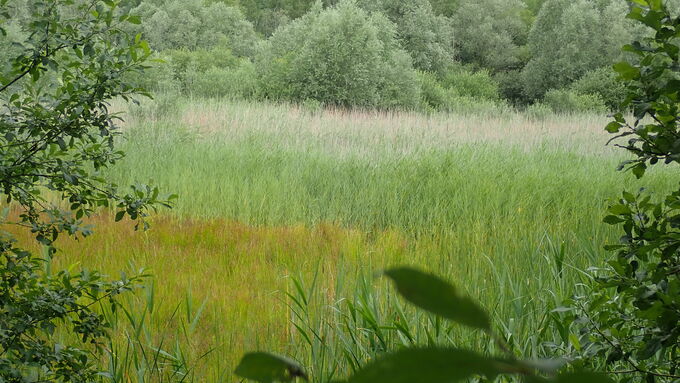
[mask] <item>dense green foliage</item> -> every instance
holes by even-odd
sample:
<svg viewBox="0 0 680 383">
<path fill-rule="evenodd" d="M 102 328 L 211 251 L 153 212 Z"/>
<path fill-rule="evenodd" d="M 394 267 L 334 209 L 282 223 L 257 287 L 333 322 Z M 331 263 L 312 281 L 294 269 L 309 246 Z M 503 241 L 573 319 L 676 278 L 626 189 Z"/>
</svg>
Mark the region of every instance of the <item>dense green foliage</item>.
<svg viewBox="0 0 680 383">
<path fill-rule="evenodd" d="M 297 279 L 290 300 L 291 329 L 276 334 L 300 350 L 308 344 L 311 362 L 302 367 L 289 359 L 262 353 L 247 354 L 236 372 L 243 377 L 265 381 L 307 378 L 357 381 L 450 381 L 479 377 L 539 381 L 608 381 L 600 376 L 565 372 L 583 366 L 614 371 L 625 380 L 671 381 L 677 378 L 678 328 L 678 190 L 657 203 L 644 194 L 624 193 L 604 222 L 623 226 L 624 235 L 607 267 L 592 273 L 595 287 L 579 283 L 573 306 L 545 313 L 546 300 L 561 300 L 579 278 L 563 278 L 567 266 L 577 269 L 584 263 L 569 263 L 564 244 L 551 244 L 548 256 L 530 245 L 552 241 L 548 228 L 570 233 L 586 249 L 613 231 L 574 216 L 584 205 L 600 207 L 606 181 L 584 193 L 594 177 L 590 147 L 579 163 L 562 145 L 579 146 L 584 142 L 559 143 L 558 149 L 527 150 L 536 134 L 549 134 L 556 127 L 545 117 L 555 112 L 580 125 L 576 112 L 591 115 L 618 109 L 620 99 L 629 95 L 622 109 L 634 113 L 634 123 L 617 113 L 608 130 L 630 140 L 620 145 L 638 157 L 622 165 L 640 178 L 652 164 L 678 162 L 678 25 L 662 2 L 594 0 L 564 1 L 311 1 L 307 0 L 197 1 L 3 0 L 0 23 L 0 183 L 5 199 L 0 224 L 27 230 L 45 250 L 41 257 L 24 250 L 10 233 L 0 235 L 0 357 L 0 377 L 6 381 L 118 381 L 166 379 L 189 381 L 194 377 L 177 338 L 172 356 L 155 343 L 157 333 L 146 330 L 146 314 L 125 313 L 135 331 L 125 337 L 130 353 L 106 338 L 118 294 L 135 288 L 138 276 L 108 283 L 98 272 L 51 271 L 55 240 L 62 232 L 79 239 L 91 233 L 82 221 L 102 207 L 114 210 L 116 219 L 142 219 L 159 200 L 157 189 L 137 185 L 125 196 L 108 177 L 126 181 L 137 174 L 185 186 L 192 197 L 181 212 L 256 223 L 346 225 L 382 244 L 366 248 L 357 232 L 336 246 L 320 241 L 317 250 L 331 259 L 353 257 L 369 269 L 372 251 L 384 248 L 392 260 L 416 262 L 415 252 L 443 254 L 440 259 L 419 259 L 475 269 L 480 265 L 460 258 L 523 252 L 545 256 L 548 268 L 488 257 L 492 273 L 460 271 L 508 285 L 508 290 L 481 282 L 466 292 L 485 291 L 481 306 L 444 281 L 413 269 L 390 269 L 384 274 L 395 282 L 399 293 L 421 310 L 401 307 L 389 294 L 347 302 L 325 290 L 335 316 L 311 319 L 300 314 L 310 306 Z M 123 158 L 115 114 L 109 112 L 111 98 L 129 99 L 146 87 L 159 91 L 156 101 L 130 109 L 149 130 L 130 128 L 131 138 L 122 145 L 136 149 L 128 168 L 106 170 Z M 224 244 L 220 234 L 197 232 L 164 239 L 180 253 L 200 237 L 201 252 L 251 253 L 263 238 L 243 238 L 244 247 Z M 190 101 L 221 106 L 231 114 L 255 115 L 254 131 L 223 115 L 179 112 L 177 98 L 188 95 L 221 99 Z M 514 143 L 497 121 L 485 134 L 499 142 L 480 147 L 475 136 L 494 117 L 528 128 Z M 302 227 L 276 233 L 261 267 L 271 267 L 282 254 L 297 252 L 286 237 Z M 201 337 L 195 326 L 203 306 L 196 312 L 188 302 L 184 338 Z M 451 115 L 419 114 L 410 110 L 480 115 L 457 126 Z M 390 130 L 364 123 L 377 114 L 389 124 L 405 124 L 404 130 Z M 523 361 L 568 354 L 574 363 L 563 369 L 561 363 Z M 246 292 L 239 290 L 225 299 L 252 304 Z M 615 65 L 626 85 L 610 74 L 609 65 L 623 57 L 629 61 Z M 622 37 L 642 39 L 620 52 L 617 45 Z M 100 350 L 109 354 L 109 373 L 101 373 Z M 262 104 L 225 102 L 223 98 L 266 101 Z M 442 145 L 453 135 L 470 144 Z M 282 132 L 284 119 L 304 122 Z M 647 26 L 637 29 L 623 15 L 628 14 Z M 497 239 L 525 236 L 509 247 Z M 598 261 L 598 251 L 585 249 L 581 254 Z M 456 329 L 456 323 L 480 330 L 481 334 Z M 340 275 L 342 267 L 332 264 L 327 275 Z M 487 243 L 475 252 L 465 248 L 480 241 Z M 214 133 L 227 125 L 229 140 Z M 233 275 L 244 265 L 225 264 Z M 175 331 L 176 323 L 168 323 L 162 334 Z M 189 339 L 190 354 L 202 349 Z M 153 52 L 142 39 L 147 37 L 158 52 Z M 562 188 L 565 178 L 577 186 Z"/>
<path fill-rule="evenodd" d="M 216 2 L 209 4 L 201 0 L 175 0 L 156 4 L 149 2 L 144 2 L 130 12 L 141 17 L 145 21 L 136 29 L 143 33 L 144 37 L 154 49 L 160 50 L 173 49 L 185 49 L 189 50 L 208 49 L 219 46 L 224 50 L 230 51 L 237 56 L 252 56 L 256 47 L 257 37 L 252 25 L 245 17 L 239 8 L 228 6 L 221 2 Z"/>
<path fill-rule="evenodd" d="M 29 231 L 46 250 L 40 255 L 19 248 L 15 236 L 4 230 L 0 231 L 0 382 L 93 382 L 97 377 L 101 366 L 97 363 L 109 323 L 95 307 L 106 305 L 113 311 L 117 306 L 116 296 L 134 287 L 140 276 L 107 282 L 96 272 L 67 270 L 51 273 L 49 261 L 55 254 L 54 241 L 63 233 L 78 238 L 88 236 L 92 229 L 82 221 L 101 207 L 115 207 L 117 220 L 127 215 L 144 227 L 147 211 L 159 202 L 158 190 L 145 186 L 133 187 L 130 194 L 120 194 L 116 185 L 101 178 L 100 171 L 112 165 L 124 155 L 114 147 L 117 116 L 109 111 L 109 99 L 116 97 L 129 98 L 142 91 L 124 80 L 126 73 L 141 70 L 151 51 L 141 37 L 125 34 L 123 26 L 129 23 L 138 24 L 139 19 L 118 8 L 119 1 L 61 1 L 28 0 L 25 4 L 3 0 L 0 4 L 0 45 L 10 45 L 15 56 L 6 62 L 0 73 L 0 188 L 3 200 L 0 224 L 4 228 L 16 227 Z M 59 335 L 61 330 L 75 334 L 76 340 L 70 342 Z M 10 33 L 4 27 L 10 19 Z"/>
<path fill-rule="evenodd" d="M 570 86 L 570 90 L 583 95 L 593 95 L 598 96 L 606 105 L 611 110 L 615 110 L 625 98 L 627 94 L 625 84 L 617 79 L 617 74 L 608 67 L 604 67 L 588 72 Z"/>
<path fill-rule="evenodd" d="M 470 111 L 476 111 L 482 113 L 500 112 L 507 109 L 507 105 L 501 100 L 499 86 L 489 74 L 485 71 L 472 72 L 463 68 L 450 68 L 445 75 L 437 76 L 428 72 L 419 72 L 418 76 L 421 93 L 421 109 L 428 111 L 441 111 L 463 113 Z"/>
<path fill-rule="evenodd" d="M 632 39 L 632 29 L 625 17 L 627 6 L 624 0 L 595 1 L 583 0 L 574 1 L 568 0 L 548 0 L 541 9 L 529 35 L 529 47 L 531 58 L 523 71 L 525 95 L 532 99 L 541 98 L 548 90 L 563 88 L 577 80 L 589 71 L 612 63 L 621 56 L 620 47 Z"/>
<path fill-rule="evenodd" d="M 343 2 L 336 7 L 323 10 L 319 7 L 278 30 L 267 42 L 256 61 L 256 65 L 261 84 L 262 95 L 267 99 L 297 101 L 314 100 L 325 104 L 352 107 L 416 107 L 419 91 L 409 55 L 399 48 L 392 24 L 380 14 L 370 14 L 350 2 Z"/>
<path fill-rule="evenodd" d="M 526 43 L 528 31 L 528 27 L 521 16 L 525 5 L 519 0 L 460 0 L 452 19 L 455 30 L 456 45 L 458 50 L 457 56 L 462 62 L 474 64 L 480 68 L 485 68 L 494 72 L 506 71 L 520 68 L 526 63 L 527 57 Z"/>
<path fill-rule="evenodd" d="M 510 104 L 522 109 L 533 103 L 552 104 L 561 99 L 567 103 L 549 109 L 557 113 L 603 112 L 600 103 L 604 102 L 607 112 L 616 109 L 622 88 L 606 69 L 623 56 L 619 46 L 635 37 L 649 34 L 649 28 L 635 26 L 625 17 L 628 8 L 626 0 L 485 0 L 481 1 L 399 0 L 248 0 L 238 1 L 216 0 L 135 0 L 130 2 L 132 12 L 147 20 L 129 31 L 141 32 L 170 68 L 158 69 L 139 81 L 153 89 L 197 96 L 314 103 L 318 105 L 389 109 L 420 109 L 426 111 L 453 111 L 467 109 L 472 97 L 485 107 L 499 107 L 498 98 L 479 98 L 484 89 L 472 89 L 470 93 L 444 97 L 432 95 L 452 87 L 445 81 L 450 71 L 459 72 L 462 66 L 471 76 L 478 72 L 490 73 L 504 105 Z M 416 71 L 427 73 L 427 81 L 417 81 Z M 680 0 L 664 0 L 672 8 L 679 8 Z M 347 9 L 355 9 L 356 16 L 349 17 Z M 216 60 L 204 60 L 208 51 Z M 367 26 L 353 29 L 357 22 Z M 223 61 L 226 56 L 233 56 L 234 60 Z M 346 39 L 347 45 L 335 43 Z M 446 98 L 446 102 L 432 100 Z"/>
<path fill-rule="evenodd" d="M 449 18 L 435 14 L 428 0 L 363 0 L 358 3 L 362 8 L 372 12 L 379 12 L 385 15 L 394 23 L 396 37 L 402 48 L 406 50 L 412 58 L 414 67 L 423 71 L 428 71 L 439 73 L 446 71 L 452 64 L 454 60 L 454 32 Z"/>
<path fill-rule="evenodd" d="M 543 104 L 549 106 L 553 112 L 564 114 L 577 113 L 593 113 L 604 114 L 608 111 L 605 102 L 596 94 L 584 94 L 571 90 L 550 90 L 543 96 Z"/>
</svg>

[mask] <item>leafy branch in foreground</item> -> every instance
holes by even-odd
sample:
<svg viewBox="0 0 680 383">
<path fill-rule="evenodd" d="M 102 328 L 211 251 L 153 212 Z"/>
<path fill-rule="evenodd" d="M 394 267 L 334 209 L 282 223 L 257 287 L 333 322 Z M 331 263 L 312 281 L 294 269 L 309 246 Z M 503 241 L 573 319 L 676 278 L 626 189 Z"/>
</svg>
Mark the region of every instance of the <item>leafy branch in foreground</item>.
<svg viewBox="0 0 680 383">
<path fill-rule="evenodd" d="M 494 334 L 488 314 L 476 303 L 468 297 L 461 295 L 454 286 L 435 276 L 410 268 L 396 268 L 385 271 L 384 275 L 392 279 L 398 291 L 405 299 L 419 308 L 449 320 L 484 332 L 494 338 L 504 352 L 503 356 L 492 356 L 484 355 L 468 350 L 442 346 L 410 347 L 381 356 L 370 362 L 346 380 L 347 383 L 370 383 L 388 382 L 392 383 L 429 382 L 435 383 L 463 381 L 475 377 L 484 377 L 491 380 L 500 375 L 509 375 L 520 376 L 530 382 L 611 382 L 605 375 L 586 372 L 572 372 L 560 373 L 559 369 L 565 364 L 562 360 L 548 360 L 526 361 L 517 359 L 504 344 L 503 340 Z M 296 378 L 308 379 L 302 367 L 290 359 L 262 352 L 245 354 L 235 372 L 240 377 L 264 383 L 292 381 Z"/>
<path fill-rule="evenodd" d="M 117 221 L 127 214 L 139 227 L 147 228 L 143 218 L 157 206 L 170 206 L 170 198 L 161 198 L 156 188 L 138 185 L 125 195 L 102 177 L 101 171 L 117 162 L 124 154 L 116 149 L 117 121 L 121 117 L 109 111 L 109 101 L 117 96 L 126 100 L 145 91 L 126 81 L 128 73 L 142 71 L 151 51 L 141 37 L 128 35 L 120 28 L 127 23 L 139 23 L 139 19 L 119 8 L 120 0 L 36 0 L 16 1 L 0 0 L 0 39 L 10 39 L 4 28 L 10 19 L 21 27 L 21 36 L 11 41 L 3 41 L 3 46 L 12 46 L 13 57 L 2 57 L 10 62 L 0 67 L 0 191 L 2 198 L 0 221 L 0 233 L 0 382 L 91 382 L 100 378 L 97 353 L 107 335 L 108 324 L 99 307 L 108 304 L 113 311 L 118 306 L 116 296 L 136 287 L 144 275 L 123 276 L 117 281 L 105 281 L 99 273 L 85 270 L 78 273 L 63 271 L 53 274 L 44 270 L 56 250 L 54 243 L 61 233 L 79 238 L 89 235 L 92 229 L 82 221 L 101 207 L 115 208 Z M 10 230 L 29 230 L 45 250 L 42 257 L 20 248 Z"/>
<path fill-rule="evenodd" d="M 680 189 L 670 193 L 657 202 L 643 192 L 636 194 L 625 192 L 617 203 L 609 207 L 609 214 L 604 220 L 607 224 L 623 226 L 623 233 L 618 244 L 609 245 L 605 248 L 615 254 L 608 262 L 606 268 L 598 270 L 594 276 L 596 283 L 591 290 L 574 301 L 575 311 L 571 318 L 579 325 L 584 350 L 578 356 L 587 361 L 606 360 L 605 368 L 620 375 L 624 381 L 644 378 L 648 381 L 679 381 L 680 375 Z M 680 107 L 680 17 L 674 17 L 661 0 L 634 0 L 628 17 L 644 24 L 652 30 L 650 37 L 625 46 L 624 50 L 637 56 L 635 61 L 618 63 L 613 67 L 627 84 L 629 93 L 621 109 L 631 109 L 634 116 L 632 124 L 620 112 L 605 129 L 616 136 L 612 140 L 627 138 L 627 143 L 615 145 L 632 153 L 635 158 L 621 164 L 619 169 L 629 169 L 638 178 L 643 177 L 649 166 L 659 163 L 669 164 L 680 163 L 680 129 L 678 122 Z"/>
</svg>

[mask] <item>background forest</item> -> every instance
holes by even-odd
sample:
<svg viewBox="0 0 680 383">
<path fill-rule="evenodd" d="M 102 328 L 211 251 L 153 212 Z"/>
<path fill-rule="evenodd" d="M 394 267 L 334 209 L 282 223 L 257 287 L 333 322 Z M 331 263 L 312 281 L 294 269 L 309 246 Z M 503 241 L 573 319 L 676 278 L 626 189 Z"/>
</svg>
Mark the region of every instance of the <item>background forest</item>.
<svg viewBox="0 0 680 383">
<path fill-rule="evenodd" d="M 239 99 L 261 99 L 366 108 L 399 108 L 429 111 L 463 111 L 532 106 L 535 113 L 605 111 L 615 106 L 625 91 L 608 68 L 622 58 L 620 46 L 645 34 L 646 30 L 625 17 L 628 7 L 625 0 L 571 1 L 472 0 L 440 1 L 417 0 L 298 1 L 244 0 L 240 2 L 195 0 L 183 1 L 145 0 L 132 10 L 147 21 L 138 28 L 168 65 L 160 65 L 144 84 L 154 89 L 198 96 L 215 96 Z"/>
<path fill-rule="evenodd" d="M 650 32 L 625 17 L 628 7 L 626 0 L 449 0 L 350 0 L 344 1 L 276 0 L 130 0 L 125 4 L 145 21 L 130 32 L 142 32 L 160 61 L 138 80 L 150 90 L 167 94 L 305 103 L 313 107 L 322 105 L 361 108 L 394 108 L 427 111 L 450 111 L 501 110 L 511 107 L 528 108 L 534 113 L 604 112 L 613 108 L 625 90 L 608 68 L 622 58 L 621 46 Z M 20 30 L 9 23 L 10 37 L 1 41 L 21 40 Z M 669 6 L 678 10 L 678 0 L 671 0 Z M 3 48 L 3 53 L 12 53 L 9 45 Z"/>
</svg>

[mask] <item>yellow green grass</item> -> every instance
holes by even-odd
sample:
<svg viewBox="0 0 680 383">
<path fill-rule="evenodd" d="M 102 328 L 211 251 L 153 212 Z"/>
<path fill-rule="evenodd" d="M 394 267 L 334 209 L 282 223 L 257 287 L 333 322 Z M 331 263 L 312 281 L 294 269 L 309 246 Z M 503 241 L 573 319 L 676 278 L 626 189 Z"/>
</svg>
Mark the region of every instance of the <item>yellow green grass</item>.
<svg viewBox="0 0 680 383">
<path fill-rule="evenodd" d="M 148 181 L 180 196 L 176 209 L 154 217 L 151 232 L 136 233 L 125 223 L 112 224 L 106 212 L 94 219 L 97 229 L 93 237 L 78 243 L 62 241 L 63 252 L 54 263 L 100 269 L 111 274 L 144 266 L 154 275 L 147 288 L 130 300 L 131 318 L 119 315 L 120 324 L 115 331 L 118 356 L 129 358 L 129 364 L 110 368 L 125 381 L 169 381 L 175 357 L 190 381 L 236 381 L 230 373 L 243 352 L 255 349 L 277 351 L 298 358 L 319 381 L 346 374 L 357 361 L 406 342 L 446 342 L 493 351 L 488 338 L 444 326 L 406 308 L 395 298 L 385 280 L 373 278 L 373 272 L 393 264 L 412 264 L 453 280 L 492 312 L 500 333 L 509 338 L 516 352 L 537 357 L 549 352 L 542 342 L 562 340 L 551 326 L 549 310 L 574 291 L 575 284 L 586 279 L 582 270 L 605 259 L 602 245 L 617 239 L 617 230 L 601 223 L 607 203 L 625 188 L 634 191 L 643 184 L 614 170 L 624 155 L 604 146 L 606 117 L 590 116 L 556 116 L 536 121 L 517 113 L 494 116 L 423 115 L 408 113 L 310 111 L 293 106 L 192 100 L 166 101 L 133 109 L 125 126 L 127 159 L 108 175 L 122 184 Z M 673 181 L 667 172 L 653 171 L 644 183 L 653 191 L 667 189 Z M 152 352 L 159 345 L 167 354 L 162 365 L 144 364 L 140 349 Z M 137 351 L 126 350 L 127 339 L 132 339 Z"/>
</svg>

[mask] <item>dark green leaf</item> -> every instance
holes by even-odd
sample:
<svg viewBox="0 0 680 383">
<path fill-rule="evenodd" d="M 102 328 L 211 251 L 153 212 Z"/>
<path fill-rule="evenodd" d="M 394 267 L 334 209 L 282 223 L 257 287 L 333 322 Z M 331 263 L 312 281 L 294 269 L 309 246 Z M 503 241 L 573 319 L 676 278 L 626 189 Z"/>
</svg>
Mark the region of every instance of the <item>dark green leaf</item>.
<svg viewBox="0 0 680 383">
<path fill-rule="evenodd" d="M 613 215 L 608 215 L 610 216 L 606 216 L 603 220 L 603 222 L 612 225 L 618 224 L 625 221 L 621 218 Z"/>
<path fill-rule="evenodd" d="M 643 177 L 646 171 L 647 167 L 644 163 L 640 163 L 638 164 L 632 168 L 632 171 L 633 173 L 638 179 Z"/>
<path fill-rule="evenodd" d="M 606 126 L 606 131 L 610 133 L 618 133 L 622 125 L 619 122 L 613 121 Z"/>
<path fill-rule="evenodd" d="M 127 22 L 138 25 L 141 24 L 141 20 L 140 16 L 134 15 L 132 15 L 127 17 Z"/>
<path fill-rule="evenodd" d="M 235 374 L 243 378 L 263 383 L 280 382 L 288 382 L 298 377 L 302 378 L 306 380 L 307 378 L 301 366 L 296 362 L 288 358 L 263 352 L 253 352 L 245 355 L 240 362 L 235 371 Z"/>
<path fill-rule="evenodd" d="M 625 80 L 632 80 L 637 79 L 640 75 L 640 70 L 637 68 L 626 62 L 619 62 L 613 66 L 614 70 Z"/>
<path fill-rule="evenodd" d="M 123 219 L 125 212 L 126 211 L 122 210 L 118 212 L 117 213 L 115 216 L 115 221 L 117 222 Z"/>
<path fill-rule="evenodd" d="M 622 204 L 618 204 L 610 207 L 608 210 L 611 214 L 616 215 L 623 215 L 629 214 L 633 213 L 629 206 Z"/>
<path fill-rule="evenodd" d="M 396 268 L 385 271 L 385 275 L 393 280 L 399 293 L 406 299 L 415 305 L 421 308 L 443 317 L 468 326 L 485 330 L 491 330 L 489 317 L 483 309 L 468 297 L 461 296 L 455 287 L 447 282 L 433 275 L 409 268 Z"/>
<path fill-rule="evenodd" d="M 370 363 L 347 380 L 347 383 L 430 383 L 455 382 L 466 380 L 474 376 L 484 376 L 492 378 L 499 374 L 515 370 L 519 367 L 510 362 L 485 357 L 470 351 L 454 349 L 434 348 L 415 348 L 402 350 L 382 357 Z"/>
</svg>

